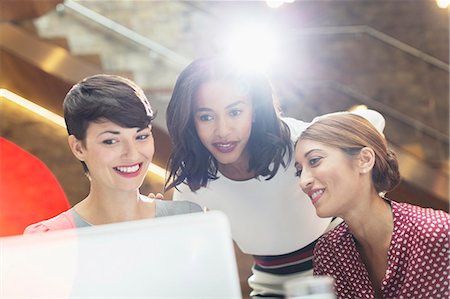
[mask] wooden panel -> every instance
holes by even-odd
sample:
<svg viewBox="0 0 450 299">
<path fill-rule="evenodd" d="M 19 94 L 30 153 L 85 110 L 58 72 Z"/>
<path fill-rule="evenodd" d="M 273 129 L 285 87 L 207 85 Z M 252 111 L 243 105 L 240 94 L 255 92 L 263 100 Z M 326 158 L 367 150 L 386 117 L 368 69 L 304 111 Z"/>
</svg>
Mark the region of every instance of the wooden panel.
<svg viewBox="0 0 450 299">
<path fill-rule="evenodd" d="M 29 19 L 36 18 L 56 8 L 56 4 L 63 3 L 63 0 L 0 0 L 0 21 L 11 21 Z"/>
<path fill-rule="evenodd" d="M 0 87 L 6 88 L 59 115 L 63 116 L 62 105 L 65 95 L 74 84 L 85 77 L 104 72 L 100 67 L 88 64 L 80 58 L 72 56 L 69 52 L 62 48 L 45 42 L 10 24 L 0 24 Z M 154 157 L 154 163 L 165 168 L 171 149 L 171 144 L 166 132 L 155 126 L 153 130 L 156 142 L 156 149 Z M 58 62 L 51 67 L 46 66 L 49 55 L 56 50 L 59 54 Z M 163 190 L 159 181 L 157 191 Z"/>
</svg>

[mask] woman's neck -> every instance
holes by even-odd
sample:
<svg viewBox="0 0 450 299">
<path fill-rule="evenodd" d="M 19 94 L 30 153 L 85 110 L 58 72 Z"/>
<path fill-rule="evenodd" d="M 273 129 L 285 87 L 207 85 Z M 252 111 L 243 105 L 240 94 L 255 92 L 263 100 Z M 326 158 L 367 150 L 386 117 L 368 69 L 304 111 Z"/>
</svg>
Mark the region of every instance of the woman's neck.
<svg viewBox="0 0 450 299">
<path fill-rule="evenodd" d="M 99 190 L 91 187 L 89 195 L 74 207 L 76 212 L 84 219 L 93 225 L 111 223 L 148 218 L 154 217 L 154 202 L 147 203 L 141 200 L 138 190 L 130 192 L 119 192 L 115 189 L 113 193 L 108 190 Z"/>
<path fill-rule="evenodd" d="M 236 181 L 243 181 L 247 180 L 252 179 L 256 176 L 255 175 L 254 171 L 250 171 L 248 170 L 248 166 L 244 168 L 239 166 L 233 165 L 219 165 L 219 172 L 223 175 L 229 179 Z"/>
<path fill-rule="evenodd" d="M 369 201 L 361 200 L 362 204 L 351 212 L 351 215 L 347 215 L 343 217 L 353 235 L 363 247 L 369 247 L 376 248 L 383 243 L 382 241 L 390 240 L 393 229 L 393 218 L 390 204 L 381 198 L 376 194 L 371 197 Z"/>
<path fill-rule="evenodd" d="M 220 173 L 229 179 L 237 181 L 243 181 L 255 178 L 255 173 L 253 170 L 249 171 L 249 157 L 247 153 L 243 153 L 239 159 L 239 160 L 229 164 L 224 164 L 218 163 L 218 169 Z"/>
<path fill-rule="evenodd" d="M 353 214 L 353 217 L 344 218 L 355 239 L 356 246 L 360 254 L 362 260 L 365 265 L 374 290 L 376 297 L 381 297 L 381 287 L 388 265 L 388 252 L 392 237 L 393 229 L 393 217 L 390 205 L 377 195 L 363 208 L 359 210 L 359 215 Z"/>
</svg>

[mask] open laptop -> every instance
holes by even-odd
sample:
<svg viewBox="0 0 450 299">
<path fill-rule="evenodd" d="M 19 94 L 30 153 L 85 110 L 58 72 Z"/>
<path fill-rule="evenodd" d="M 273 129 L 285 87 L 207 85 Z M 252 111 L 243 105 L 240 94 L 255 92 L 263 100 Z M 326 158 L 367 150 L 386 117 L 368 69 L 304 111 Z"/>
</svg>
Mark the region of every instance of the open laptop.
<svg viewBox="0 0 450 299">
<path fill-rule="evenodd" d="M 0 298 L 237 298 L 241 298 L 238 274 L 228 221 L 223 213 L 216 211 L 181 215 L 145 220 L 103 225 L 72 230 L 65 230 L 39 234 L 0 238 Z"/>
</svg>

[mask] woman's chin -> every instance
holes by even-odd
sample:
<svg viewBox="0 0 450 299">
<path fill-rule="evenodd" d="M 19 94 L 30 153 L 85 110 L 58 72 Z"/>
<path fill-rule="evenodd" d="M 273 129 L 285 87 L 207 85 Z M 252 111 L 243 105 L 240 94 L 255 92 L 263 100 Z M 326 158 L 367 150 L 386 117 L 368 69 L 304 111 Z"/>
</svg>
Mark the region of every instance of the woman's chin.
<svg viewBox="0 0 450 299">
<path fill-rule="evenodd" d="M 323 209 L 317 209 L 316 207 L 316 215 L 321 218 L 326 218 L 335 217 L 332 215 L 329 214 L 331 213 L 321 210 Z"/>
</svg>

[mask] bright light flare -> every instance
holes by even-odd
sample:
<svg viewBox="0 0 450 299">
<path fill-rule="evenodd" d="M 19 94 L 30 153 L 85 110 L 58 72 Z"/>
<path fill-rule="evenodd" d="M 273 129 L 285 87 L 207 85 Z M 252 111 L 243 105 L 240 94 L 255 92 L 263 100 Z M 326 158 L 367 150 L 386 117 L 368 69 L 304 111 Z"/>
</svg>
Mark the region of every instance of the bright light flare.
<svg viewBox="0 0 450 299">
<path fill-rule="evenodd" d="M 265 71 L 277 62 L 279 51 L 279 35 L 272 29 L 267 26 L 262 26 L 253 25 L 249 26 L 241 26 L 230 33 L 228 37 L 225 41 L 225 47 L 232 63 L 245 70 L 254 70 Z"/>
<path fill-rule="evenodd" d="M 282 0 L 267 0 L 266 3 L 268 7 L 272 8 L 276 8 L 281 7 L 284 3 L 284 1 Z"/>
<path fill-rule="evenodd" d="M 448 8 L 450 5 L 450 0 L 436 0 L 436 4 L 437 2 L 438 7 L 443 8 Z"/>
<path fill-rule="evenodd" d="M 266 0 L 266 3 L 268 7 L 273 8 L 277 8 L 281 7 L 284 3 L 292 3 L 295 1 L 293 0 Z"/>
</svg>

